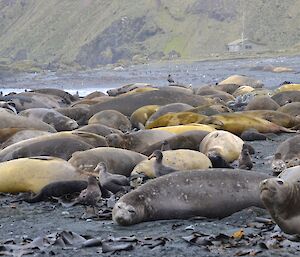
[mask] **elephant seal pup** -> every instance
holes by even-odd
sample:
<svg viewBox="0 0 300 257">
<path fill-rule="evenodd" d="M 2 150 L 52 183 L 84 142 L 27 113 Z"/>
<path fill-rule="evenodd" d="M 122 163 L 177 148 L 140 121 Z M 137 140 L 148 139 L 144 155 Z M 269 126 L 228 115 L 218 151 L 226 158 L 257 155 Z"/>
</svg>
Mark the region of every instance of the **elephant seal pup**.
<svg viewBox="0 0 300 257">
<path fill-rule="evenodd" d="M 106 162 L 100 162 L 96 167 L 94 171 L 99 173 L 99 180 L 101 187 L 102 188 L 111 192 L 115 194 L 119 192 L 120 191 L 127 191 L 127 190 L 130 185 L 129 180 L 126 176 L 118 174 L 113 174 L 109 172 L 105 163 Z"/>
<path fill-rule="evenodd" d="M 200 216 L 210 218 L 223 218 L 243 209 L 251 206 L 264 207 L 259 196 L 259 182 L 271 176 L 256 172 L 255 173 L 243 170 L 213 169 L 205 170 L 199 170 L 180 172 L 175 172 L 152 180 L 121 197 L 114 207 L 112 213 L 112 218 L 115 223 L 126 226 L 146 221 L 168 219 L 185 219 L 196 216 Z"/>
<path fill-rule="evenodd" d="M 265 206 L 268 210 L 276 223 L 282 230 L 284 232 L 288 234 L 300 234 L 300 182 L 297 180 L 292 182 L 283 178 L 273 178 L 264 180 L 260 184 L 260 196 Z"/>
<path fill-rule="evenodd" d="M 86 188 L 88 184 L 87 181 L 81 180 L 71 180 L 67 181 L 59 181 L 51 183 L 42 188 L 39 193 L 32 197 L 33 198 L 21 199 L 29 203 L 34 203 L 46 200 L 51 197 L 60 197 L 64 195 L 76 193 L 78 192 L 79 193 Z"/>
<path fill-rule="evenodd" d="M 162 151 L 158 150 L 156 150 L 148 157 L 148 161 L 149 160 L 153 158 L 157 158 L 155 159 L 153 167 L 154 167 L 154 171 L 155 177 L 157 177 L 161 176 L 166 175 L 173 172 L 177 171 L 179 171 L 169 166 L 164 165 L 163 162 L 163 155 Z"/>
<path fill-rule="evenodd" d="M 88 179 L 88 184 L 86 188 L 87 189 L 82 190 L 80 194 L 76 200 L 74 201 L 77 203 L 79 203 L 85 205 L 93 206 L 93 207 L 97 205 L 97 202 L 101 200 L 101 190 L 99 186 L 97 178 L 93 176 L 89 176 Z"/>
</svg>

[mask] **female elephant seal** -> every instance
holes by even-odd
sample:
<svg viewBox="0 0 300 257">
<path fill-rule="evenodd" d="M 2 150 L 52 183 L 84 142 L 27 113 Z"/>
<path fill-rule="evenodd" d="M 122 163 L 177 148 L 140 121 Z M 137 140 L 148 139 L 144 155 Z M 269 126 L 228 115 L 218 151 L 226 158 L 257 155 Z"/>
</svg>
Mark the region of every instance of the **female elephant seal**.
<svg viewBox="0 0 300 257">
<path fill-rule="evenodd" d="M 268 210 L 276 223 L 285 233 L 290 234 L 300 234 L 300 187 L 299 176 L 300 166 L 294 167 L 283 172 L 280 177 L 263 180 L 260 184 L 260 196 L 262 200 L 264 205 Z"/>
<path fill-rule="evenodd" d="M 220 218 L 228 216 L 247 207 L 253 206 L 262 207 L 262 203 L 259 197 L 259 190 L 258 186 L 261 181 L 269 177 L 268 175 L 260 173 L 255 173 L 242 170 L 213 169 L 207 170 L 198 170 L 186 172 L 175 172 L 155 179 L 126 194 L 115 204 L 112 214 L 112 218 L 115 223 L 126 226 L 146 221 L 168 219 L 184 219 L 196 216 L 202 216 L 210 218 Z"/>
</svg>

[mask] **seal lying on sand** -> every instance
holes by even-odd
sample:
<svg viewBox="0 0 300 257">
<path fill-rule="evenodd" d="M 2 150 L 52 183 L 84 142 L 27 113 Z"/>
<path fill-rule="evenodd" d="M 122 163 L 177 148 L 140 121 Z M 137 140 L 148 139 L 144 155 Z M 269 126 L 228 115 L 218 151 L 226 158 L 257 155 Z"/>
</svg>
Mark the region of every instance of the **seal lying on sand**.
<svg viewBox="0 0 300 257">
<path fill-rule="evenodd" d="M 60 197 L 64 195 L 71 194 L 78 192 L 79 193 L 86 188 L 88 184 L 87 181 L 83 180 L 71 180 L 69 181 L 59 181 L 51 183 L 42 188 L 40 192 L 31 198 L 24 199 L 24 201 L 28 202 L 29 203 L 34 203 L 39 202 L 45 200 L 50 197 Z"/>
<path fill-rule="evenodd" d="M 267 179 L 260 183 L 260 196 L 265 206 L 268 210 L 274 220 L 277 224 L 285 233 L 290 234 L 300 234 L 300 186 L 299 177 L 300 165 L 286 170 L 282 173 L 280 177 Z"/>
<path fill-rule="evenodd" d="M 271 177 L 265 174 L 250 172 L 242 170 L 214 169 L 208 170 L 198 170 L 182 172 L 175 172 L 152 180 L 123 196 L 115 205 L 113 209 L 112 216 L 114 222 L 121 225 L 130 225 L 146 221 L 168 219 L 184 219 L 196 216 L 202 216 L 210 218 L 220 218 L 228 216 L 238 211 L 251 206 L 264 207 L 259 196 L 259 190 L 258 186 L 261 181 Z"/>
</svg>

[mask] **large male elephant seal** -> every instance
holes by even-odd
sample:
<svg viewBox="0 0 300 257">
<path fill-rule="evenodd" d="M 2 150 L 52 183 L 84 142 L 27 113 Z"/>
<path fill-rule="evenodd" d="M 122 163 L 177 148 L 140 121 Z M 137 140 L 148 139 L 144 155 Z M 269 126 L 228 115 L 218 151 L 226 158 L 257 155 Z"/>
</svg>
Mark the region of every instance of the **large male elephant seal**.
<svg viewBox="0 0 300 257">
<path fill-rule="evenodd" d="M 31 108 L 20 112 L 19 115 L 26 117 L 33 118 L 40 120 L 52 126 L 58 131 L 66 131 L 73 130 L 79 127 L 76 121 L 66 116 L 65 116 L 58 112 L 53 109 L 43 108 Z"/>
<path fill-rule="evenodd" d="M 290 234 L 300 234 L 300 184 L 299 179 L 300 165 L 286 170 L 281 173 L 279 177 L 263 180 L 260 184 L 260 196 L 265 206 L 270 213 L 273 219 L 277 224 L 285 233 Z"/>
<path fill-rule="evenodd" d="M 134 167 L 143 160 L 147 159 L 147 156 L 128 150 L 123 149 L 108 147 L 99 147 L 90 150 L 78 152 L 73 153 L 72 157 L 69 161 L 73 166 L 86 173 L 93 173 L 95 168 L 100 162 L 104 162 L 107 166 L 108 169 L 111 173 L 124 175 L 129 176 Z"/>
<path fill-rule="evenodd" d="M 199 216 L 211 218 L 223 218 L 243 209 L 251 206 L 264 207 L 259 196 L 259 190 L 258 186 L 261 181 L 271 176 L 256 172 L 250 172 L 242 170 L 222 169 L 210 169 L 208 170 L 198 170 L 186 172 L 175 172 L 155 179 L 124 195 L 115 205 L 113 209 L 113 221 L 120 225 L 130 225 L 146 221 L 168 219 L 186 219 L 195 216 Z"/>
<path fill-rule="evenodd" d="M 23 158 L 0 163 L 0 192 L 14 193 L 21 192 L 32 192 L 36 193 L 40 191 L 43 187 L 53 182 L 67 180 L 81 180 L 86 178 L 82 175 L 70 164 L 66 161 L 59 158 L 42 156 L 37 157 Z"/>
<path fill-rule="evenodd" d="M 160 90 L 150 91 L 142 93 L 123 96 L 115 97 L 114 98 L 102 103 L 95 104 L 89 107 L 90 109 L 90 116 L 91 116 L 98 112 L 103 110 L 107 110 L 111 109 L 116 110 L 127 116 L 131 116 L 132 113 L 139 108 L 146 105 L 165 105 L 170 103 L 179 102 L 195 106 L 211 103 L 207 98 L 195 95 L 180 92 L 171 88 L 161 88 Z"/>
</svg>

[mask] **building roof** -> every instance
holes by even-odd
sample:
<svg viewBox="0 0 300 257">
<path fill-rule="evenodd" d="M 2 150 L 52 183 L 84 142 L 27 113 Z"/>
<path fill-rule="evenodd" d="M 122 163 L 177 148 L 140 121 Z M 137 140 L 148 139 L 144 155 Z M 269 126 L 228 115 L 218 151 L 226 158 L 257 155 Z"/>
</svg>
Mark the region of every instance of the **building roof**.
<svg viewBox="0 0 300 257">
<path fill-rule="evenodd" d="M 265 44 L 258 42 L 256 42 L 247 38 L 241 39 L 242 38 L 235 40 L 227 44 L 228 45 L 236 45 L 240 44 L 244 42 L 250 42 L 254 44 L 261 45 L 265 45 Z"/>
</svg>

